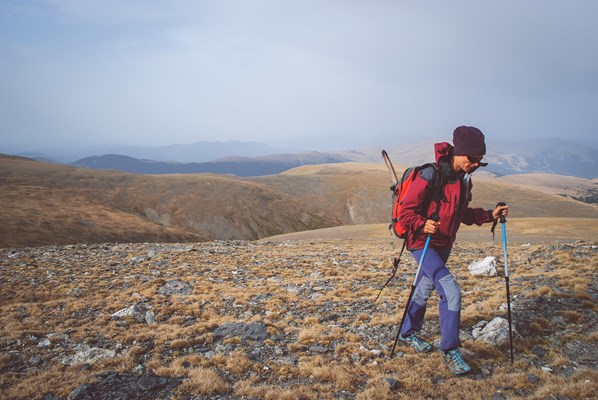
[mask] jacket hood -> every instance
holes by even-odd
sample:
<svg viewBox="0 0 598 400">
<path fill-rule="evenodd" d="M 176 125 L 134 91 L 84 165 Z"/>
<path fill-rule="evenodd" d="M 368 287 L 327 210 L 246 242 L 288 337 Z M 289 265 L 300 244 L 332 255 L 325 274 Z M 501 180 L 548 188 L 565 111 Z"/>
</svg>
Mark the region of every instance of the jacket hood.
<svg viewBox="0 0 598 400">
<path fill-rule="evenodd" d="M 434 144 L 435 161 L 438 166 L 440 160 L 444 157 L 449 158 L 453 155 L 454 151 L 454 147 L 450 144 L 447 142 L 440 142 L 442 143 L 438 143 Z"/>
</svg>

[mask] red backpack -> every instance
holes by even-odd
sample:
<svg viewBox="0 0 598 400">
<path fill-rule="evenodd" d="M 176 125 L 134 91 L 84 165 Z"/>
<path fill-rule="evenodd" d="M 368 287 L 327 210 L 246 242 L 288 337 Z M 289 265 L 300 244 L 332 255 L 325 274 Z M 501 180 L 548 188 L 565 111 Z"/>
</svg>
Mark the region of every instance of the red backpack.
<svg viewBox="0 0 598 400">
<path fill-rule="evenodd" d="M 383 149 L 382 154 L 383 158 L 391 176 L 391 180 L 393 184 L 390 188 L 392 192 L 392 219 L 389 228 L 398 238 L 405 239 L 407 232 L 405 227 L 401 224 L 400 215 L 404 199 L 406 196 L 413 181 L 418 173 L 424 169 L 431 167 L 434 169 L 434 181 L 433 190 L 436 190 L 438 174 L 436 164 L 432 163 L 427 163 L 419 166 L 407 168 L 404 173 L 400 181 L 386 151 Z"/>
<path fill-rule="evenodd" d="M 417 173 L 426 168 L 433 167 L 436 175 L 436 166 L 432 163 L 428 163 L 420 166 L 407 168 L 404 173 L 400 181 L 389 188 L 393 192 L 392 197 L 392 219 L 389 228 L 398 238 L 405 239 L 407 232 L 405 227 L 401 224 L 400 217 L 403 202 Z"/>
<path fill-rule="evenodd" d="M 400 182 L 388 155 L 384 149 L 382 155 L 390 173 L 393 184 L 390 188 L 392 192 L 392 219 L 389 228 L 399 238 L 404 239 L 399 256 L 393 260 L 394 269 L 390 277 L 382 287 L 379 292 L 375 300 L 376 302 L 382 291 L 395 275 L 397 271 L 401 257 L 406 246 L 407 229 L 401 224 L 400 215 L 404 199 L 408 192 L 412 182 L 420 171 L 429 167 L 434 167 L 434 192 L 438 189 L 438 184 L 437 179 L 439 174 L 435 163 L 427 163 L 419 166 L 407 168 L 404 173 Z M 430 197 L 429 201 L 433 201 Z"/>
</svg>

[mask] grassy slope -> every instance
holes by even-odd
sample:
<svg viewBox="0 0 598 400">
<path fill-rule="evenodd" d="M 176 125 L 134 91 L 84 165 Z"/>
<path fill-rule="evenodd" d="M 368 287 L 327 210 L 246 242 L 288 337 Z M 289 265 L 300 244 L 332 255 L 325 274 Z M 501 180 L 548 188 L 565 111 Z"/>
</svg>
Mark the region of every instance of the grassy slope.
<svg viewBox="0 0 598 400">
<path fill-rule="evenodd" d="M 508 242 L 524 243 L 529 242 L 541 242 L 585 240 L 598 237 L 598 226 L 595 219 L 585 218 L 543 218 L 509 218 L 506 226 Z M 399 241 L 388 229 L 388 224 L 362 224 L 327 228 L 310 231 L 297 232 L 278 235 L 262 239 L 266 241 L 323 240 L 358 240 L 381 239 L 387 238 L 392 241 Z M 484 242 L 492 241 L 492 235 L 490 231 L 490 223 L 481 227 L 462 225 L 457 236 L 457 243 L 477 241 Z M 497 225 L 494 242 L 501 242 L 501 226 Z"/>
<path fill-rule="evenodd" d="M 100 171 L 74 168 L 62 165 L 42 163 L 18 157 L 0 156 L 0 217 L 4 223 L 0 227 L 0 247 L 93 242 L 196 241 L 219 239 L 258 239 L 282 233 L 346 225 L 384 223 L 388 220 L 390 198 L 388 173 L 382 164 L 349 163 L 300 167 L 278 175 L 241 179 L 236 177 L 210 174 L 176 175 L 138 175 L 112 171 Z M 508 184 L 496 179 L 480 176 L 475 178 L 473 206 L 491 207 L 501 200 L 511 204 L 511 216 L 517 219 L 535 217 L 598 218 L 598 207 L 520 186 Z"/>
</svg>

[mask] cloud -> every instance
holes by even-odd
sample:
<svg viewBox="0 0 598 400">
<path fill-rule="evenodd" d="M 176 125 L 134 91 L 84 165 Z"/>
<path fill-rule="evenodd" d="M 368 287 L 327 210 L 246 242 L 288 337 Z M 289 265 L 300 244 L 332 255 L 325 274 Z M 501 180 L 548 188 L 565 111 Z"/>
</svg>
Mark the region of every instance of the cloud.
<svg viewBox="0 0 598 400">
<path fill-rule="evenodd" d="M 375 136 L 381 134 L 412 135 L 437 135 L 463 123 L 480 125 L 484 130 L 512 136 L 561 136 L 570 130 L 593 136 L 596 123 L 598 52 L 593 18 L 598 10 L 598 2 L 578 0 L 565 5 L 559 1 L 541 1 L 488 3 L 470 0 L 409 2 L 405 1 L 205 1 L 41 0 L 3 3 L 0 13 L 0 95 L 0 101 L 6 105 L 0 112 L 0 136 L 25 138 L 25 144 L 43 138 L 58 141 L 101 141 L 162 144 L 221 139 L 262 140 L 321 135 Z"/>
</svg>

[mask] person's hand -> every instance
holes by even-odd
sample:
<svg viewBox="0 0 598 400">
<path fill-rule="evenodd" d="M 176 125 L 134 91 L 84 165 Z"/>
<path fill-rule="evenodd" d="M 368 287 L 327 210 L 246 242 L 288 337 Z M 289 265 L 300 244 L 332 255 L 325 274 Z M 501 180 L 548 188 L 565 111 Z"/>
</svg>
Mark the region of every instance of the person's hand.
<svg viewBox="0 0 598 400">
<path fill-rule="evenodd" d="M 423 228 L 423 232 L 428 235 L 435 234 L 438 230 L 438 228 L 439 222 L 437 222 L 432 219 L 427 219 Z"/>
<path fill-rule="evenodd" d="M 492 213 L 492 218 L 493 216 L 494 220 L 498 220 L 502 214 L 503 215 L 506 217 L 508 214 L 508 206 L 506 205 L 504 206 L 498 206 L 494 209 Z"/>
</svg>

